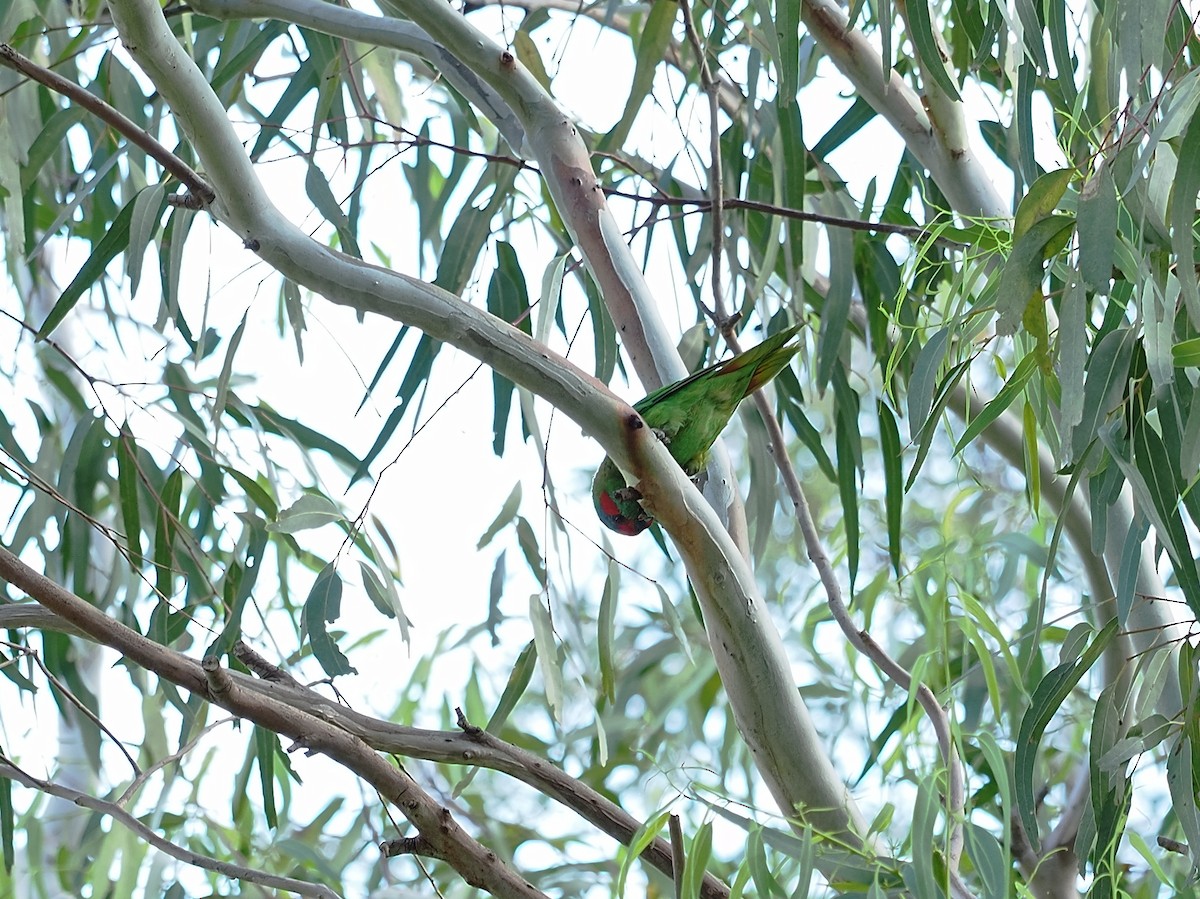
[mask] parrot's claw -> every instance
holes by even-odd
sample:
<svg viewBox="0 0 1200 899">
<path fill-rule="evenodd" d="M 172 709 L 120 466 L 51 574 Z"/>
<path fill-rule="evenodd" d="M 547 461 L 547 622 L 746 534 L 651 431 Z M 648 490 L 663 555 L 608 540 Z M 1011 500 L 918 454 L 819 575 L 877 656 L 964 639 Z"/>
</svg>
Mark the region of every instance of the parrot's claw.
<svg viewBox="0 0 1200 899">
<path fill-rule="evenodd" d="M 635 487 L 627 486 L 613 491 L 611 495 L 618 502 L 637 501 L 642 498 L 642 494 Z"/>
<path fill-rule="evenodd" d="M 669 446 L 671 441 L 669 435 L 662 429 L 655 428 L 651 430 L 657 438 L 666 446 Z"/>
</svg>

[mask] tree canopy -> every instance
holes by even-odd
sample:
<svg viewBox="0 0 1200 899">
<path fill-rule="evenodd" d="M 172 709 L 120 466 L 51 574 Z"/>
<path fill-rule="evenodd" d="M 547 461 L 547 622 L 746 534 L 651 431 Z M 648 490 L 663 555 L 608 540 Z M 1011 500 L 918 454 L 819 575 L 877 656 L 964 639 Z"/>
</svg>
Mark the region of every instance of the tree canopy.
<svg viewBox="0 0 1200 899">
<path fill-rule="evenodd" d="M 1182 1 L 953 2 L 446 0 L 0 1 L 0 208 L 7 278 L 0 302 L 0 629 L 0 846 L 18 895 L 672 895 L 1153 896 L 1191 888 L 1200 833 L 1195 615 L 1200 609 L 1200 302 L 1196 202 L 1200 187 L 1200 14 Z M 743 406 L 694 483 L 629 402 L 796 325 L 801 352 Z M 607 453 L 657 524 L 638 538 L 612 535 L 594 515 L 588 482 Z"/>
</svg>

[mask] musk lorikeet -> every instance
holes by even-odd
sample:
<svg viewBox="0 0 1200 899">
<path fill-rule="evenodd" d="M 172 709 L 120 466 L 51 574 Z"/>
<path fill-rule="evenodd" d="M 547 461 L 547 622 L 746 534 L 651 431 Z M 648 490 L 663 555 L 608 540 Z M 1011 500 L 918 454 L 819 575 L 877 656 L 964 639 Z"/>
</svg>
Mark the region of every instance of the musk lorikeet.
<svg viewBox="0 0 1200 899">
<path fill-rule="evenodd" d="M 789 342 L 800 328 L 796 325 L 779 332 L 747 351 L 652 392 L 633 406 L 643 419 L 663 440 L 673 457 L 689 477 L 694 477 L 706 467 L 709 450 L 728 423 L 741 400 L 767 383 L 786 366 L 799 347 Z M 610 529 L 625 535 L 636 535 L 651 525 L 654 519 L 640 505 L 637 490 L 629 486 L 613 460 L 606 456 L 594 477 L 592 491 L 595 508 L 600 519 Z"/>
</svg>

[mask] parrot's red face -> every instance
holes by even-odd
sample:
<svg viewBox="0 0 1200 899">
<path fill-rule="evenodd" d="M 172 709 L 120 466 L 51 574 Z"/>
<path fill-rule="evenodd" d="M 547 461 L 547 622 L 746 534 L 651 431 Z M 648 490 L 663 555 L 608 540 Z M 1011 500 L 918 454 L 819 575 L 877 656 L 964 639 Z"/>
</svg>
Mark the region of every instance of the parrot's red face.
<svg viewBox="0 0 1200 899">
<path fill-rule="evenodd" d="M 646 515 L 631 518 L 623 514 L 618 505 L 609 492 L 605 491 L 599 494 L 596 506 L 598 515 L 607 527 L 623 535 L 633 536 L 638 534 L 650 526 L 652 520 Z"/>
</svg>

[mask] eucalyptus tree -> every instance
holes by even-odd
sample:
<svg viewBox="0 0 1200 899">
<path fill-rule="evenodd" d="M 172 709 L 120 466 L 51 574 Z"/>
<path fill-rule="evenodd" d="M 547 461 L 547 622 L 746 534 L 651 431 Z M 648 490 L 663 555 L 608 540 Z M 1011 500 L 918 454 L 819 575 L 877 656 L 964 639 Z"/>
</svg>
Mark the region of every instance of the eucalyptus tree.
<svg viewBox="0 0 1200 899">
<path fill-rule="evenodd" d="M 982 896 L 1154 895 L 1189 883 L 1197 843 L 1195 652 L 1188 638 L 1200 595 L 1195 553 L 1200 467 L 1200 289 L 1195 262 L 1200 139 L 1196 22 L 1184 3 L 772 3 L 379 0 L 351 6 L 307 0 L 122 0 L 44 4 L 0 2 L 0 186 L 6 267 L 6 389 L 0 397 L 4 690 L 0 822 L 5 864 L 26 894 L 185 894 L 257 886 L 315 896 L 391 888 L 521 896 L 654 890 L 706 896 L 838 893 Z M 804 345 L 794 364 L 749 402 L 694 483 L 627 402 L 796 324 Z M 658 527 L 612 541 L 592 513 L 586 482 L 605 454 L 624 472 Z M 487 613 L 462 623 L 427 616 L 475 592 Z M 478 406 L 455 398 L 483 382 L 491 429 L 469 429 Z M 410 628 L 433 620 L 440 630 L 404 659 Z M 21 722 L 59 710 L 59 742 Z M 437 464 L 408 464 L 418 439 L 437 440 Z M 354 677 L 381 650 L 383 679 Z M 435 572 L 436 590 L 415 591 L 412 572 Z M 421 433 L 457 419 L 455 435 Z"/>
</svg>

